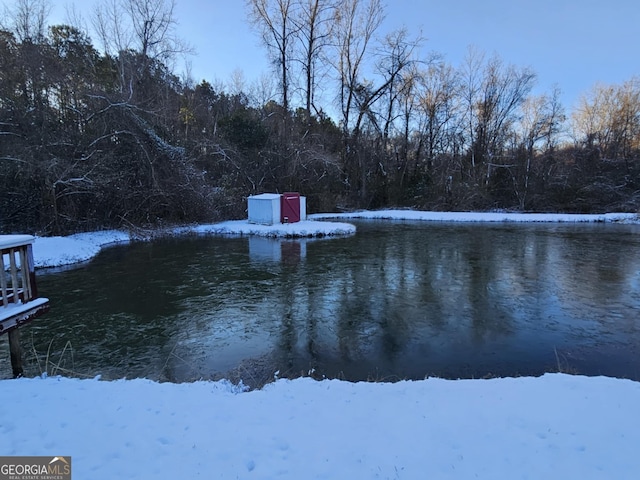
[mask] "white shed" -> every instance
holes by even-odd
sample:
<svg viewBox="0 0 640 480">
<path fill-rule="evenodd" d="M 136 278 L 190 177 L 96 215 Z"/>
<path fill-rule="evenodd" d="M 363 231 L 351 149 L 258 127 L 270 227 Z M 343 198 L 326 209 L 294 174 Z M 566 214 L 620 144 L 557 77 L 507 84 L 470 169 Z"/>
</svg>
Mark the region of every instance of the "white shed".
<svg viewBox="0 0 640 480">
<path fill-rule="evenodd" d="M 306 221 L 307 219 L 306 206 L 306 197 L 302 196 L 300 196 L 300 220 L 302 221 Z"/>
<path fill-rule="evenodd" d="M 248 221 L 251 223 L 266 225 L 271 225 L 281 223 L 281 194 L 264 193 L 257 195 L 248 197 Z"/>
</svg>

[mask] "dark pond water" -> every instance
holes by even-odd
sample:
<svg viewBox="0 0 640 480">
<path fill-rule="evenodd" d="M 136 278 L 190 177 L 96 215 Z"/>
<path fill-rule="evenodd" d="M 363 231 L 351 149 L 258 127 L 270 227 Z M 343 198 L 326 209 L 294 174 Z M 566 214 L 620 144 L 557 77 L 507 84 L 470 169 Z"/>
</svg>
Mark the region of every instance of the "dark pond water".
<svg viewBox="0 0 640 480">
<path fill-rule="evenodd" d="M 41 293 L 51 299 L 51 312 L 21 330 L 29 374 L 56 373 L 56 364 L 80 374 L 106 378 L 141 377 L 174 381 L 228 377 L 255 386 L 273 377 L 307 374 L 356 380 L 390 380 L 436 376 L 448 378 L 529 375 L 560 370 L 575 373 L 624 377 L 640 380 L 640 225 L 491 224 L 454 224 L 372 221 L 357 221 L 358 234 L 347 238 L 293 241 L 246 238 L 197 237 L 165 240 L 108 248 L 86 266 L 62 272 L 38 274 Z M 1 339 L 1 355 L 8 359 L 6 339 Z"/>
</svg>

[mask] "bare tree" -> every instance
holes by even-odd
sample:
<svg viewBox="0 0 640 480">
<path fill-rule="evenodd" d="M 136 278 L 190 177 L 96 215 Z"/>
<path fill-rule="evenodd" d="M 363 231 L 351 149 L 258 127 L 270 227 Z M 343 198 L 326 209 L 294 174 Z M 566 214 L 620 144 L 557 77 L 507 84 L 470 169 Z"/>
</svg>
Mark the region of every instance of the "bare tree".
<svg viewBox="0 0 640 480">
<path fill-rule="evenodd" d="M 481 87 L 482 69 L 485 62 L 485 57 L 484 53 L 474 47 L 469 47 L 461 69 L 462 88 L 462 97 L 465 107 L 465 126 L 469 141 L 469 148 L 471 155 L 471 166 L 474 170 L 476 166 L 475 150 L 473 146 L 475 143 L 475 132 L 477 121 L 477 111 L 476 106 L 478 102 L 478 98 Z"/>
<path fill-rule="evenodd" d="M 414 130 L 417 117 L 416 112 L 418 108 L 418 86 L 420 79 L 420 74 L 416 65 L 412 65 L 402 75 L 402 81 L 396 97 L 398 105 L 397 112 L 400 133 L 393 148 L 395 164 L 393 169 L 396 173 L 397 196 L 401 196 L 403 192 L 404 181 L 409 167 L 409 155 L 411 139 Z M 416 169 L 417 159 L 414 154 L 414 173 Z"/>
<path fill-rule="evenodd" d="M 557 137 L 566 118 L 564 113 L 564 109 L 560 101 L 561 90 L 557 86 L 552 89 L 551 94 L 546 94 L 528 97 L 523 101 L 521 109 L 522 113 L 520 121 L 520 129 L 525 147 L 527 151 L 533 153 L 537 145 L 542 150 L 548 150 L 554 146 L 557 142 Z"/>
<path fill-rule="evenodd" d="M 254 80 L 250 85 L 247 93 L 251 104 L 257 108 L 259 108 L 274 100 L 277 96 L 277 87 L 272 76 L 267 73 L 263 73 L 259 78 Z"/>
<path fill-rule="evenodd" d="M 293 21 L 296 5 L 293 0 L 246 0 L 250 10 L 250 20 L 260 33 L 263 41 L 267 47 L 274 65 L 278 71 L 282 98 L 282 106 L 285 112 L 289 112 L 290 104 L 290 79 L 289 72 L 294 39 L 298 28 Z"/>
<path fill-rule="evenodd" d="M 378 53 L 380 59 L 377 65 L 377 69 L 382 79 L 382 83 L 379 88 L 380 94 L 385 103 L 380 114 L 382 118 L 382 133 L 384 143 L 388 141 L 392 126 L 399 114 L 397 107 L 404 89 L 412 87 L 413 79 L 411 67 L 418 62 L 414 54 L 422 42 L 421 36 L 414 39 L 408 38 L 408 32 L 405 27 L 387 34 Z"/>
<path fill-rule="evenodd" d="M 119 53 L 132 47 L 133 38 L 129 22 L 125 20 L 125 16 L 121 7 L 121 0 L 106 0 L 97 4 L 91 21 L 99 39 L 104 52 L 116 58 Z"/>
<path fill-rule="evenodd" d="M 573 128 L 580 140 L 590 149 L 596 148 L 604 156 L 614 159 L 623 158 L 627 160 L 633 150 L 640 148 L 640 79 L 635 78 L 621 85 L 596 85 L 585 95 L 580 99 L 578 108 L 573 112 L 572 121 Z"/>
<path fill-rule="evenodd" d="M 176 33 L 177 21 L 174 13 L 176 0 L 124 0 L 123 6 L 128 12 L 138 49 L 144 58 L 148 57 L 159 60 L 165 63 L 173 59 L 175 55 L 188 52 L 190 49 Z"/>
<path fill-rule="evenodd" d="M 417 91 L 418 128 L 420 141 L 418 152 L 418 157 L 425 156 L 428 171 L 433 165 L 436 155 L 446 152 L 452 141 L 453 132 L 457 127 L 454 123 L 454 119 L 459 113 L 460 78 L 458 73 L 449 65 L 442 62 L 433 62 L 419 75 L 419 87 Z"/>
<path fill-rule="evenodd" d="M 514 189 L 521 210 L 525 209 L 530 187 L 530 180 L 537 146 L 545 151 L 549 151 L 557 141 L 557 136 L 560 131 L 565 120 L 564 110 L 560 102 L 560 90 L 556 86 L 550 95 L 545 94 L 526 98 L 522 104 L 520 123 L 518 130 L 521 136 L 520 144 L 524 154 L 522 165 L 519 165 L 518 174 L 513 174 Z"/>
<path fill-rule="evenodd" d="M 640 149 L 640 78 L 636 77 L 624 83 L 620 88 L 618 92 L 618 120 L 616 123 L 616 155 L 621 155 L 627 162 L 633 151 Z"/>
<path fill-rule="evenodd" d="M 50 0 L 16 0 L 12 9 L 5 7 L 5 20 L 0 22 L 0 27 L 14 32 L 19 42 L 24 43 L 42 43 L 46 36 L 47 26 L 47 21 L 51 8 Z"/>
<path fill-rule="evenodd" d="M 126 51 L 131 50 L 139 53 L 142 60 L 142 70 L 145 71 L 152 62 L 160 62 L 168 66 L 180 54 L 189 55 L 193 50 L 177 33 L 177 21 L 175 17 L 175 0 L 110 0 L 98 4 L 94 12 L 92 23 L 100 39 L 105 52 L 115 57 Z"/>
<path fill-rule="evenodd" d="M 336 6 L 334 0 L 299 0 L 299 7 L 294 21 L 298 32 L 298 41 L 300 53 L 299 59 L 302 69 L 304 81 L 304 102 L 307 119 L 309 119 L 313 110 L 319 114 L 319 110 L 314 103 L 318 76 L 322 74 L 319 70 L 321 64 L 320 60 L 323 52 L 329 45 L 333 24 L 332 22 Z"/>
<path fill-rule="evenodd" d="M 227 83 L 227 87 L 232 95 L 246 94 L 247 87 L 247 83 L 245 75 L 242 69 L 236 68 L 231 72 L 230 77 Z"/>
<path fill-rule="evenodd" d="M 486 174 L 487 182 L 491 174 L 492 168 L 501 166 L 500 156 L 519 108 L 533 86 L 536 76 L 529 68 L 518 68 L 512 65 L 505 66 L 499 57 L 495 56 L 484 65 L 482 72 L 482 80 L 478 89 L 473 88 L 476 94 L 475 98 L 471 97 L 473 109 L 471 131 L 474 136 L 472 146 L 472 157 L 476 165 L 483 164 L 487 167 Z"/>
<path fill-rule="evenodd" d="M 348 136 L 352 126 L 352 112 L 355 106 L 358 91 L 363 85 L 362 75 L 370 45 L 375 32 L 380 26 L 385 17 L 384 10 L 381 0 L 344 0 L 335 13 L 333 36 L 335 44 L 338 50 L 336 68 L 340 84 L 339 97 L 341 112 L 341 122 L 344 135 Z"/>
</svg>

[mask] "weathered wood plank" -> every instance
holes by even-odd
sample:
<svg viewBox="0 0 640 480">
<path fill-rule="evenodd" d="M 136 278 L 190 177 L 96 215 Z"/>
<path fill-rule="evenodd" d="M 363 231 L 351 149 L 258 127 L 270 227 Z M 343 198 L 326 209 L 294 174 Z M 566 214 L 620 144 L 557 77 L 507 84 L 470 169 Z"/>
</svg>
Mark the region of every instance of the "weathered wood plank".
<svg viewBox="0 0 640 480">
<path fill-rule="evenodd" d="M 28 268 L 26 252 L 26 248 L 24 247 L 19 249 L 20 264 L 20 268 L 22 292 L 22 301 L 24 302 L 28 301 L 32 298 L 29 278 L 28 273 Z"/>
<path fill-rule="evenodd" d="M 33 246 L 30 242 L 26 248 L 26 270 L 29 276 L 29 282 L 31 295 L 30 298 L 34 299 L 38 297 L 38 292 L 35 271 L 35 265 L 33 253 Z"/>
<path fill-rule="evenodd" d="M 10 304 L 5 307 L 0 307 L 0 334 L 5 333 L 11 329 L 24 324 L 41 315 L 49 310 L 49 300 L 46 298 L 38 298 L 26 303 L 20 304 Z"/>
<path fill-rule="evenodd" d="M 9 343 L 11 364 L 14 378 L 18 378 L 23 376 L 22 349 L 20 342 L 20 332 L 18 328 L 14 328 L 8 332 Z"/>
<path fill-rule="evenodd" d="M 15 253 L 16 249 L 12 248 L 10 250 L 10 271 L 12 286 L 12 301 L 17 304 L 19 300 L 18 292 L 19 294 L 18 285 L 18 271 L 16 262 Z"/>
<path fill-rule="evenodd" d="M 7 307 L 8 301 L 8 295 L 7 288 L 8 288 L 7 284 L 5 267 L 4 258 L 4 253 L 0 253 L 0 293 L 2 297 L 2 305 Z"/>
</svg>

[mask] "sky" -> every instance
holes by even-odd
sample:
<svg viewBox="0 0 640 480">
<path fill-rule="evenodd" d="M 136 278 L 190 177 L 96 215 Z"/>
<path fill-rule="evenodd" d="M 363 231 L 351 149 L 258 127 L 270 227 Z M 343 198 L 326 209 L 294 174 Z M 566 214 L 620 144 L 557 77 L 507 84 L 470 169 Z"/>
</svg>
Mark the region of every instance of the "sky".
<svg viewBox="0 0 640 480">
<path fill-rule="evenodd" d="M 488 55 L 497 54 L 508 64 L 531 68 L 539 75 L 535 93 L 547 93 L 556 85 L 561 88 L 564 106 L 570 111 L 579 98 L 597 83 L 620 84 L 640 74 L 640 51 L 637 47 L 637 29 L 640 24 L 640 7 L 636 0 L 539 0 L 535 1 L 491 0 L 394 0 L 387 2 L 385 22 L 379 31 L 380 35 L 404 26 L 415 35 L 421 34 L 426 40 L 423 47 L 424 54 L 438 52 L 452 65 L 460 66 L 471 45 Z M 265 49 L 247 21 L 247 8 L 243 0 L 177 0 L 176 16 L 181 37 L 192 45 L 196 53 L 191 59 L 191 73 L 194 80 L 229 82 L 233 71 L 241 71 L 246 81 L 251 83 L 270 71 Z M 74 3 L 88 17 L 95 0 L 52 0 L 55 6 L 51 16 L 54 21 L 64 21 L 66 6 Z M 6 5 L 14 0 L 5 0 Z"/>
</svg>

